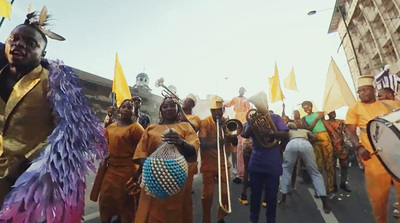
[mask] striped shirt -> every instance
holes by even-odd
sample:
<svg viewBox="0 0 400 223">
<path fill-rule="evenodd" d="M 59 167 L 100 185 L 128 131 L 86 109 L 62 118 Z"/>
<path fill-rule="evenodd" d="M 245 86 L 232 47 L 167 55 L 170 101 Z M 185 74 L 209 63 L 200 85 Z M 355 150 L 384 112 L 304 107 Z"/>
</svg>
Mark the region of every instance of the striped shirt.
<svg viewBox="0 0 400 223">
<path fill-rule="evenodd" d="M 382 71 L 380 74 L 376 75 L 375 76 L 375 82 L 377 90 L 380 90 L 384 88 L 390 88 L 397 94 L 400 81 L 400 77 L 396 75 L 392 74 L 389 74 L 389 71 Z"/>
</svg>

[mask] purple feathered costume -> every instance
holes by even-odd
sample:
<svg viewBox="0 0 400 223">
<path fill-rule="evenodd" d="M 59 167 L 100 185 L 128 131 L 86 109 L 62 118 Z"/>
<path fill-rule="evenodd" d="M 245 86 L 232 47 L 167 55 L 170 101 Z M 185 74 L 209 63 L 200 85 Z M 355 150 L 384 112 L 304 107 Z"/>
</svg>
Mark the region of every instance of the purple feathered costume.
<svg viewBox="0 0 400 223">
<path fill-rule="evenodd" d="M 77 82 L 78 76 L 67 66 L 58 61 L 49 61 L 49 90 L 48 99 L 53 107 L 53 111 L 59 119 L 56 127 L 48 138 L 49 143 L 41 152 L 40 156 L 34 160 L 29 168 L 19 177 L 10 193 L 7 197 L 0 212 L 0 222 L 33 223 L 39 222 L 58 223 L 70 223 L 81 222 L 84 209 L 84 202 L 86 185 L 85 181 L 88 170 L 95 171 L 94 159 L 102 159 L 106 152 L 106 142 L 103 129 L 89 106 L 79 84 Z"/>
</svg>

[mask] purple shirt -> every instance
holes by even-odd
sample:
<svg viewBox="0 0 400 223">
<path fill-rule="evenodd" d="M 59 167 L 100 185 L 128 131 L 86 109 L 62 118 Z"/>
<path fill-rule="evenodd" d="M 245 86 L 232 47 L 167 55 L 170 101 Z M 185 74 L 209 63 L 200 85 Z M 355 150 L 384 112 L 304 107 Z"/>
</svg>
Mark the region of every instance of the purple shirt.
<svg viewBox="0 0 400 223">
<path fill-rule="evenodd" d="M 250 136 L 253 140 L 253 148 L 250 159 L 248 168 L 250 172 L 254 172 L 268 174 L 275 176 L 278 176 L 282 174 L 282 160 L 281 149 L 278 143 L 275 147 L 267 148 L 263 148 L 257 140 L 256 141 L 252 135 Z M 288 131 L 288 129 L 282 118 L 280 116 L 270 113 L 271 117 L 278 131 Z M 245 125 L 245 129 L 249 128 L 247 122 Z"/>
</svg>

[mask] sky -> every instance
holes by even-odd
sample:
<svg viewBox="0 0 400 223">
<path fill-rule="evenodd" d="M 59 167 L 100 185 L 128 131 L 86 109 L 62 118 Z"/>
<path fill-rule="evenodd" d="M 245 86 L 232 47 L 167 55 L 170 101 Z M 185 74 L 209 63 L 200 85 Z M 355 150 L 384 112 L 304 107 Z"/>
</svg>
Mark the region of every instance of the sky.
<svg viewBox="0 0 400 223">
<path fill-rule="evenodd" d="M 0 41 L 4 41 L 15 26 L 24 21 L 28 6 L 32 4 L 35 10 L 40 11 L 45 4 L 52 16 L 51 30 L 65 37 L 66 41 L 62 42 L 50 40 L 47 49 L 47 58 L 63 60 L 65 64 L 112 80 L 114 75 L 115 56 L 117 52 L 129 86 L 134 86 L 137 73 L 144 72 L 150 76 L 150 87 L 156 95 L 162 90 L 154 87 L 157 78 L 163 77 L 166 85 L 174 85 L 183 99 L 190 92 L 204 99 L 209 94 L 216 94 L 228 100 L 238 95 L 238 88 L 243 87 L 247 90 L 245 96 L 249 97 L 260 91 L 268 92 L 268 77 L 273 77 L 276 62 L 286 102 L 286 114 L 290 113 L 304 100 L 312 100 L 321 110 L 327 72 L 332 57 L 335 61 L 354 94 L 354 87 L 343 50 L 338 33 L 327 34 L 335 1 L 309 0 L 305 1 L 289 0 L 272 1 L 258 0 L 241 1 L 237 0 L 204 0 L 200 1 L 186 0 L 121 0 L 117 1 L 95 0 L 71 0 L 67 1 L 41 0 L 15 0 L 11 17 L 5 20 L 0 30 Z M 291 91 L 283 88 L 283 80 L 289 73 L 293 66 L 299 91 Z M 270 103 L 270 108 L 279 113 L 283 102 Z M 344 118 L 347 108 L 338 111 L 338 118 Z M 310 16 L 306 14 L 312 10 L 317 10 L 317 14 Z"/>
</svg>

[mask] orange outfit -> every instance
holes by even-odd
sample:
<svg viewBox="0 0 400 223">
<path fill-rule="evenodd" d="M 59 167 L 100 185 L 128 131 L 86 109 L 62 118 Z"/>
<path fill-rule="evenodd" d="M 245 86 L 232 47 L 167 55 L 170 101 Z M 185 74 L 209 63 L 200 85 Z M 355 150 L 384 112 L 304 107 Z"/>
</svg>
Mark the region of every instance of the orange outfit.
<svg viewBox="0 0 400 223">
<path fill-rule="evenodd" d="M 142 188 L 140 195 L 139 206 L 136 214 L 135 223 L 168 223 L 172 222 L 177 223 L 183 223 L 182 219 L 183 211 L 183 203 L 185 199 L 185 190 L 183 189 L 176 195 L 163 199 L 159 199 L 146 194 L 146 193 Z M 162 135 L 168 128 L 175 129 L 180 136 L 188 143 L 194 146 L 197 150 L 200 143 L 196 133 L 190 125 L 191 124 L 183 122 L 179 123 L 164 125 L 159 125 L 153 124 L 147 127 L 143 134 L 142 138 L 138 145 L 134 155 L 134 159 L 146 158 L 150 156 L 153 152 L 157 150 L 162 139 Z"/>
<path fill-rule="evenodd" d="M 203 183 L 202 197 L 203 219 L 203 223 L 211 223 L 211 209 L 213 200 L 215 179 L 218 177 L 218 159 L 217 145 L 215 145 L 215 148 L 207 149 L 202 148 L 200 151 L 201 157 L 201 163 L 200 172 L 202 173 Z M 216 124 L 213 119 L 211 115 L 202 120 L 201 123 L 199 133 L 199 138 L 209 140 L 215 140 L 217 136 L 217 131 Z M 227 205 L 227 199 L 231 199 L 227 197 L 227 190 L 225 186 L 227 181 L 229 182 L 229 179 L 226 179 L 224 163 L 223 162 L 223 153 L 221 153 L 221 169 L 222 175 L 221 179 L 222 185 L 222 193 L 223 203 Z M 218 204 L 218 212 L 217 216 L 218 220 L 222 219 L 227 215 Z M 229 158 L 229 154 L 231 153 L 231 149 L 232 145 L 229 143 L 225 144 L 227 158 Z M 228 171 L 229 173 L 230 164 L 228 160 Z"/>
<path fill-rule="evenodd" d="M 243 97 L 235 97 L 224 105 L 225 107 L 229 107 L 234 106 L 234 110 L 236 114 L 235 117 L 237 119 L 243 124 L 247 122 L 246 115 L 248 111 L 251 107 L 249 102 L 246 102 L 247 98 Z M 243 179 L 244 175 L 244 168 L 243 149 L 243 145 L 244 139 L 240 136 L 238 136 L 238 143 L 237 147 L 232 148 L 234 153 L 236 153 L 236 158 L 237 162 L 236 167 L 237 173 L 236 173 L 238 178 Z"/>
<path fill-rule="evenodd" d="M 385 169 L 376 156 L 372 156 L 369 160 L 363 161 L 365 168 L 366 187 L 376 220 L 379 223 L 383 223 L 387 222 L 387 206 L 389 199 L 389 194 L 391 182 L 392 180 L 395 188 L 398 200 L 400 203 L 400 183 L 395 180 L 393 180 L 389 173 Z M 370 153 L 374 152 L 370 143 L 366 132 L 365 132 L 367 123 L 375 117 L 392 112 L 392 111 L 379 101 L 374 102 L 369 104 L 358 102 L 352 107 L 348 111 L 345 123 L 355 125 L 360 128 L 360 135 L 361 143 Z M 386 103 L 394 107 L 398 107 L 395 101 L 384 101 Z"/>
<path fill-rule="evenodd" d="M 242 122 L 243 125 L 247 120 L 246 119 L 246 115 L 247 111 L 251 108 L 250 105 L 250 103 L 246 101 L 248 99 L 245 97 L 234 97 L 232 100 L 224 104 L 224 107 L 229 107 L 234 106 L 234 110 L 236 114 L 235 117 L 235 119 L 237 119 Z"/>
<path fill-rule="evenodd" d="M 184 213 L 183 218 L 183 222 L 186 223 L 192 223 L 193 221 L 193 208 L 192 193 L 191 195 L 193 185 L 194 175 L 198 173 L 198 161 L 194 162 L 188 163 L 188 170 L 189 168 L 187 181 L 184 188 L 185 192 L 185 200 L 183 203 Z M 186 114 L 186 116 L 193 126 L 196 133 L 199 129 L 201 120 L 199 116 L 192 114 Z"/>
<path fill-rule="evenodd" d="M 102 186 L 100 192 L 99 202 L 100 216 L 103 222 L 110 222 L 112 217 L 116 215 L 120 216 L 122 223 L 130 223 L 134 220 L 135 212 L 135 205 L 133 197 L 129 196 L 125 189 L 125 185 L 137 168 L 133 162 L 132 157 L 135 151 L 136 147 L 140 140 L 144 130 L 140 124 L 136 123 L 126 126 L 117 126 L 118 122 L 114 122 L 107 127 L 105 134 L 108 141 L 108 152 L 109 156 L 107 169 L 102 182 Z"/>
</svg>

